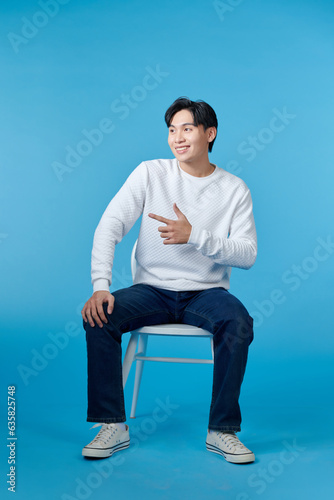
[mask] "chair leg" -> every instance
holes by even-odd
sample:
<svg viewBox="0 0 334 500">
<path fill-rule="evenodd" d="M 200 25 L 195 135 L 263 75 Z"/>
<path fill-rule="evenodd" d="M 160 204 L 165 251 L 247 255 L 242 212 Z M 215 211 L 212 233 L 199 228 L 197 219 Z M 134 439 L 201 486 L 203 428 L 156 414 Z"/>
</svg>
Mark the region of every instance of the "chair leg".
<svg viewBox="0 0 334 500">
<path fill-rule="evenodd" d="M 131 409 L 130 418 L 135 418 L 135 415 L 138 397 L 139 391 L 142 375 L 144 365 L 144 361 L 140 360 L 136 360 L 136 369 L 134 387 L 132 405 Z M 138 349 L 137 354 L 144 356 L 146 355 L 147 345 L 148 339 L 148 335 L 144 334 L 139 335 Z"/>
<path fill-rule="evenodd" d="M 132 363 L 134 359 L 137 343 L 139 334 L 131 334 L 125 355 L 124 357 L 122 370 L 123 382 L 123 387 L 124 389 L 131 367 Z"/>
<path fill-rule="evenodd" d="M 210 339 L 211 347 L 212 357 L 213 362 L 214 360 L 214 348 L 213 339 L 213 335 Z"/>
</svg>

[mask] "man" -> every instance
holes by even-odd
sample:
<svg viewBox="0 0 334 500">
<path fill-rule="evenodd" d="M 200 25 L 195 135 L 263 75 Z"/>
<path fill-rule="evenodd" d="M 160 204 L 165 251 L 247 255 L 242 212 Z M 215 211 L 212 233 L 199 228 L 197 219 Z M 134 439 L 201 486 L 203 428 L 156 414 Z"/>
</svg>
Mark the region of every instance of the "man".
<svg viewBox="0 0 334 500">
<path fill-rule="evenodd" d="M 166 111 L 165 120 L 169 130 L 168 143 L 175 157 L 171 160 L 154 160 L 141 163 L 131 174 L 107 207 L 95 232 L 92 256 L 92 280 L 94 292 L 83 308 L 82 313 L 87 341 L 88 363 L 88 421 L 103 425 L 95 439 L 82 449 L 83 456 L 103 458 L 129 446 L 130 440 L 125 414 L 122 381 L 121 334 L 146 325 L 169 323 L 183 323 L 201 327 L 213 333 L 214 351 L 213 389 L 206 446 L 208 450 L 222 455 L 228 462 L 239 463 L 254 462 L 254 454 L 241 443 L 235 433 L 240 431 L 241 415 L 238 400 L 246 365 L 249 345 L 253 338 L 253 321 L 240 301 L 228 292 L 231 267 L 250 268 L 255 262 L 257 250 L 256 234 L 252 210 L 252 202 L 249 190 L 242 180 L 211 163 L 208 156 L 216 137 L 218 124 L 214 110 L 205 102 L 179 98 Z M 133 286 L 110 293 L 111 275 L 115 246 L 131 228 L 141 214 L 142 218 L 136 253 L 137 269 Z"/>
</svg>

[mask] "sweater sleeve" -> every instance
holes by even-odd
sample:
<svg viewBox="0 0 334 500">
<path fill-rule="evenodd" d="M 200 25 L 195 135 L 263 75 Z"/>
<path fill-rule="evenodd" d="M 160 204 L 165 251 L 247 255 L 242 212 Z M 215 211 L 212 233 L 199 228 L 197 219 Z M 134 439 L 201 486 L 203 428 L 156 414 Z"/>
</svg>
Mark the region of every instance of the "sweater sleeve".
<svg viewBox="0 0 334 500">
<path fill-rule="evenodd" d="M 121 188 L 110 202 L 102 216 L 94 235 L 93 247 L 91 259 L 91 275 L 93 287 L 93 291 L 105 290 L 109 290 L 112 280 L 112 270 L 115 247 L 130 230 L 143 211 L 148 180 L 148 174 L 146 165 L 143 161 L 131 174 Z"/>
<path fill-rule="evenodd" d="M 216 262 L 222 265 L 245 269 L 249 269 L 255 263 L 257 252 L 257 239 L 252 207 L 252 201 L 250 192 L 247 188 L 246 192 L 237 204 L 235 209 L 231 218 L 229 233 L 229 237 L 222 237 L 207 230 L 199 228 L 194 225 L 187 243 L 192 245 L 204 255 L 211 258 Z"/>
</svg>

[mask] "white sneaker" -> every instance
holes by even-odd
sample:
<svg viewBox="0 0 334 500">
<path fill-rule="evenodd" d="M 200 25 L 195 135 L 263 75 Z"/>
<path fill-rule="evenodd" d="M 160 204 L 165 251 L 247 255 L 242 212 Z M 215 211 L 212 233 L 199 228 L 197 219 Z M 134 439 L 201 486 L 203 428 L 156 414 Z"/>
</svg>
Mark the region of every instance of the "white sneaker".
<svg viewBox="0 0 334 500">
<path fill-rule="evenodd" d="M 102 425 L 101 429 L 97 435 L 88 445 L 83 448 L 82 453 L 83 456 L 88 457 L 104 458 L 109 457 L 115 452 L 129 447 L 130 444 L 129 429 L 128 425 L 124 426 L 126 427 L 125 431 L 120 430 L 115 424 L 110 424 L 104 423 L 102 424 L 98 423 L 91 427 L 93 428 Z"/>
<path fill-rule="evenodd" d="M 206 448 L 210 451 L 215 453 L 220 454 L 229 462 L 236 463 L 247 463 L 254 462 L 255 457 L 252 451 L 245 447 L 234 433 L 227 433 L 216 431 L 209 431 L 207 435 L 206 444 Z"/>
</svg>

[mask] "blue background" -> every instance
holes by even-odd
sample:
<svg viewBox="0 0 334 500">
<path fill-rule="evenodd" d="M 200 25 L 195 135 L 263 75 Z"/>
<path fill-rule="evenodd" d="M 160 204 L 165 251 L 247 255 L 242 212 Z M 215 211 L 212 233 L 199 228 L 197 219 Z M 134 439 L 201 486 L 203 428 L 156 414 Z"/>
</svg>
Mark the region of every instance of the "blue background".
<svg viewBox="0 0 334 500">
<path fill-rule="evenodd" d="M 254 0 L 216 2 L 86 1 L 23 1 L 1 3 L 1 187 L 0 191 L 1 313 L 1 495 L 8 493 L 4 477 L 9 472 L 7 441 L 7 385 L 16 385 L 17 409 L 17 499 L 110 498 L 188 498 L 267 499 L 329 498 L 333 450 L 333 329 L 332 310 L 334 261 L 333 198 L 333 36 L 334 5 L 332 1 Z M 86 353 L 80 310 L 91 294 L 90 255 L 94 230 L 107 204 L 131 172 L 142 160 L 171 157 L 163 114 L 172 101 L 181 95 L 208 101 L 216 111 L 220 125 L 210 161 L 242 177 L 252 191 L 260 252 L 255 266 L 250 271 L 232 270 L 231 291 L 240 298 L 254 316 L 256 328 L 241 398 L 244 420 L 240 437 L 255 453 L 258 461 L 246 467 L 234 466 L 204 450 L 213 370 L 208 366 L 149 364 L 145 368 L 135 424 L 130 421 L 130 433 L 145 429 L 139 447 L 123 452 L 124 462 L 105 478 L 93 476 L 94 464 L 81 458 L 81 448 L 95 435 L 86 421 Z M 112 290 L 131 285 L 130 255 L 139 227 L 138 222 L 116 249 Z M 161 341 L 151 341 L 150 353 L 209 355 L 208 341 Z M 152 423 L 154 407 L 169 397 L 175 408 L 164 423 Z M 107 120 L 109 131 L 94 137 L 96 145 L 82 145 L 86 134 Z M 129 415 L 134 369 L 124 392 Z M 295 447 L 289 465 L 281 461 L 287 443 Z M 70 167 L 65 158 L 69 150 L 82 152 Z M 285 110 L 286 118 L 273 122 L 273 118 Z M 81 479 L 87 488 L 75 491 Z"/>
</svg>

